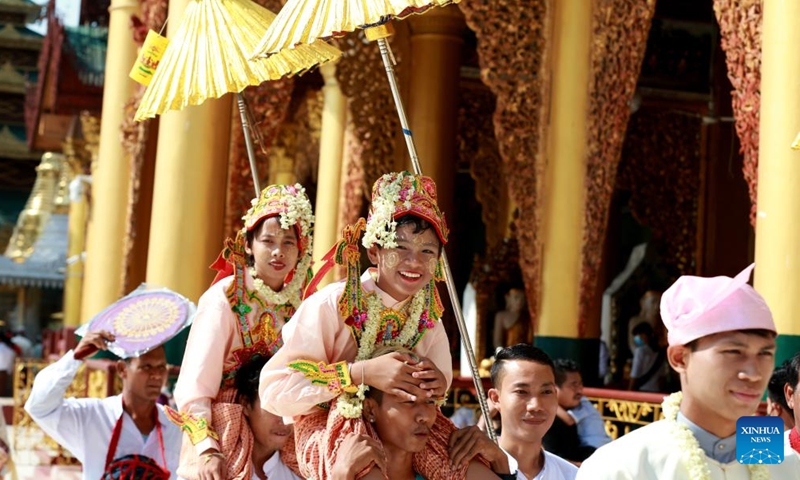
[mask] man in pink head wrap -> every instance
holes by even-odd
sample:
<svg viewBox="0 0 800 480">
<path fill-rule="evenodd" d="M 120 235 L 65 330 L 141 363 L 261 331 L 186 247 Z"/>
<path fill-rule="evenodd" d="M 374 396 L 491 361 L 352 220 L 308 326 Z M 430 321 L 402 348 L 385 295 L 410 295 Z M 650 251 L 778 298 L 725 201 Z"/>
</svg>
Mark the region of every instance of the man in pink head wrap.
<svg viewBox="0 0 800 480">
<path fill-rule="evenodd" d="M 736 459 L 736 422 L 740 416 L 754 415 L 774 367 L 777 334 L 771 313 L 765 301 L 748 283 L 754 264 L 732 278 L 723 276 L 711 278 L 681 276 L 661 297 L 661 315 L 668 332 L 667 360 L 680 377 L 682 390 L 665 398 L 662 408 L 665 419 L 639 429 L 599 449 L 581 465 L 578 479 L 717 479 L 800 479 L 800 456 L 787 457 L 781 464 L 742 465 Z"/>
</svg>

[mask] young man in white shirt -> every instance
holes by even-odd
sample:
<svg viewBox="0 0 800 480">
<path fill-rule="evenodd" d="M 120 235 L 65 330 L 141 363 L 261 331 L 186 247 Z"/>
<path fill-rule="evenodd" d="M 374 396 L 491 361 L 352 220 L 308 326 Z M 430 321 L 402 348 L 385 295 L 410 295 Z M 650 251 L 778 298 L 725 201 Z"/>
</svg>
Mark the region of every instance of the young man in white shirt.
<svg viewBox="0 0 800 480">
<path fill-rule="evenodd" d="M 236 374 L 235 383 L 238 399 L 242 406 L 247 427 L 252 434 L 253 438 L 250 456 L 252 472 L 251 480 L 301 480 L 296 454 L 294 449 L 293 426 L 284 424 L 283 419 L 261 408 L 261 404 L 258 393 L 260 374 L 263 367 L 268 359 L 262 357 L 242 366 Z"/>
<path fill-rule="evenodd" d="M 72 349 L 59 360 L 41 371 L 36 377 L 25 409 L 41 428 L 75 456 L 83 465 L 83 479 L 98 480 L 117 461 L 135 462 L 141 468 L 141 460 L 148 461 L 149 471 L 158 471 L 163 476 L 151 478 L 177 478 L 174 473 L 177 467 L 182 433 L 168 418 L 156 401 L 167 378 L 167 364 L 163 347 L 158 347 L 141 356 L 117 362 L 117 371 L 122 379 L 123 389 L 122 394 L 102 399 L 94 398 L 63 398 L 83 361 L 75 360 Z M 74 351 L 90 346 L 105 351 L 108 342 L 114 341 L 114 336 L 107 332 L 88 332 Z M 139 460 L 132 459 L 134 454 L 140 456 Z M 119 432 L 114 442 L 115 430 Z"/>
<path fill-rule="evenodd" d="M 736 423 L 740 417 L 754 415 L 773 370 L 776 331 L 771 313 L 765 301 L 747 282 L 753 269 L 752 265 L 734 278 L 724 277 L 705 278 L 690 276 L 682 276 L 662 295 L 661 312 L 668 334 L 669 345 L 667 355 L 670 364 L 680 375 L 682 390 L 665 399 L 662 408 L 665 418 L 630 433 L 600 448 L 581 465 L 577 478 L 591 480 L 613 480 L 624 478 L 647 480 L 671 479 L 676 480 L 720 479 L 735 480 L 770 478 L 785 480 L 800 479 L 800 458 L 787 456 L 781 464 L 743 465 L 736 460 Z"/>
<path fill-rule="evenodd" d="M 544 351 L 529 344 L 519 344 L 497 350 L 491 373 L 493 388 L 488 391 L 488 400 L 491 408 L 500 414 L 502 433 L 498 441 L 499 449 L 481 432 L 476 432 L 477 426 L 457 431 L 451 437 L 451 460 L 456 463 L 466 461 L 474 455 L 473 451 L 479 452 L 490 461 L 495 472 L 511 471 L 510 477 L 520 480 L 574 480 L 578 468 L 565 460 L 542 449 L 542 439 L 554 421 L 558 405 L 553 362 Z M 502 456 L 497 452 L 504 452 L 509 469 L 502 468 Z"/>
</svg>

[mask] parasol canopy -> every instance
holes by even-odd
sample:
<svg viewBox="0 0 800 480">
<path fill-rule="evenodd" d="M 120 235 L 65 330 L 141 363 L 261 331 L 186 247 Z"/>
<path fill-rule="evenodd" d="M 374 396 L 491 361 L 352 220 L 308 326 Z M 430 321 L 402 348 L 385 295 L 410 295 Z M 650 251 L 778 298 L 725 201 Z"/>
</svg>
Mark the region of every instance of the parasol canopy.
<svg viewBox="0 0 800 480">
<path fill-rule="evenodd" d="M 105 330 L 115 335 L 115 341 L 108 344 L 108 350 L 122 359 L 141 356 L 154 348 L 164 344 L 192 323 L 196 308 L 193 303 L 181 295 L 165 288 L 153 288 L 144 284 L 128 295 L 109 306 L 77 330 L 76 334 L 82 336 L 89 332 Z M 79 359 L 79 351 L 74 355 Z M 86 351 L 84 355 L 92 353 Z"/>
<path fill-rule="evenodd" d="M 250 54 L 275 18 L 273 13 L 249 0 L 192 0 L 187 6 L 180 24 L 170 41 L 136 112 L 135 119 L 139 121 L 159 115 L 168 110 L 179 110 L 187 106 L 198 105 L 211 98 L 218 98 L 227 93 L 240 92 L 248 86 L 258 85 L 265 81 L 303 72 L 313 67 L 338 58 L 342 54 L 339 50 L 321 41 L 273 56 L 266 60 L 250 61 Z"/>
<path fill-rule="evenodd" d="M 409 15 L 422 13 L 433 7 L 457 3 L 459 0 L 288 0 L 266 32 L 262 40 L 252 52 L 254 57 L 262 57 L 284 52 L 288 49 L 298 49 L 319 40 L 343 35 L 361 28 L 368 28 L 381 25 L 395 18 L 402 19 Z"/>
</svg>

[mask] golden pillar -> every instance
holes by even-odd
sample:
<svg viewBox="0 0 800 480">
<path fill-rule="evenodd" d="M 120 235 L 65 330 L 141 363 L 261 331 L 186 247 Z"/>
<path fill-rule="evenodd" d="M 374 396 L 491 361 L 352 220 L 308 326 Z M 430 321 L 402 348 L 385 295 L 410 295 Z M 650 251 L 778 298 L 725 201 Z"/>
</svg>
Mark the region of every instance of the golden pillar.
<svg viewBox="0 0 800 480">
<path fill-rule="evenodd" d="M 409 115 L 409 123 L 412 130 L 423 174 L 433 178 L 437 185 L 438 201 L 441 209 L 453 219 L 454 187 L 457 154 L 458 105 L 461 57 L 461 47 L 466 26 L 463 15 L 456 5 L 443 8 L 434 9 L 421 16 L 415 16 L 409 19 L 411 35 L 411 61 Z"/>
<path fill-rule="evenodd" d="M 129 159 L 120 141 L 120 128 L 124 118 L 123 105 L 134 93 L 135 83 L 127 77 L 138 51 L 129 26 L 131 17 L 139 13 L 140 2 L 136 0 L 112 0 L 109 9 L 110 14 L 99 148 L 96 168 L 92 173 L 92 210 L 87 235 L 87 253 L 84 284 L 81 306 L 81 320 L 85 321 L 121 297 L 121 277 L 123 246 L 123 239 L 126 229 L 129 171 Z"/>
<path fill-rule="evenodd" d="M 151 224 L 147 262 L 146 282 L 172 289 L 196 302 L 208 287 L 214 274 L 208 267 L 221 251 L 223 238 L 223 220 L 231 123 L 231 96 L 227 95 L 221 99 L 207 100 L 203 105 L 165 113 L 160 119 L 153 192 Z M 169 35 L 178 27 L 188 0 L 169 0 Z"/>
<path fill-rule="evenodd" d="M 763 4 L 759 153 L 755 257 L 756 261 L 755 287 L 765 298 L 772 311 L 779 334 L 776 361 L 780 362 L 800 350 L 800 322 L 795 318 L 800 307 L 800 298 L 797 294 L 800 284 L 800 225 L 797 221 L 800 210 L 800 152 L 789 148 L 800 124 L 800 61 L 795 48 L 800 42 L 800 31 L 796 24 L 800 14 L 800 3 L 793 0 L 779 0 Z"/>
<path fill-rule="evenodd" d="M 325 64 L 320 69 L 324 80 L 323 93 L 324 101 L 322 115 L 320 142 L 320 153 L 315 210 L 315 216 L 313 258 L 315 263 L 320 264 L 322 258 L 338 239 L 339 233 L 337 229 L 339 215 L 338 208 L 343 156 L 346 115 L 346 100 L 335 77 L 336 68 L 335 64 Z M 333 280 L 332 270 L 320 284 L 320 288 Z"/>
<path fill-rule="evenodd" d="M 548 139 L 548 158 L 544 182 L 542 279 L 541 310 L 536 333 L 537 337 L 558 337 L 557 343 L 570 343 L 568 339 L 576 339 L 578 335 L 579 288 L 585 193 L 584 183 L 586 168 L 585 161 L 587 137 L 586 128 L 590 60 L 591 10 L 583 0 L 562 0 L 554 3 L 554 18 L 551 50 L 552 54 L 551 109 Z"/>
</svg>

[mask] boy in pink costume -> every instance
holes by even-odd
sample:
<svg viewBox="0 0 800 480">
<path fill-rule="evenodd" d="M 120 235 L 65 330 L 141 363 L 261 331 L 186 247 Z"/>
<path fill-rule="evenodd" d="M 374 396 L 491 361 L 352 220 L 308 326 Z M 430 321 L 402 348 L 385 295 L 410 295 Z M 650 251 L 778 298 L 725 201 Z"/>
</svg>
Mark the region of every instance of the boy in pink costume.
<svg viewBox="0 0 800 480">
<path fill-rule="evenodd" d="M 348 433 L 375 435 L 360 417 L 364 390 L 371 387 L 414 401 L 420 397 L 441 402 L 452 380 L 451 356 L 446 334 L 440 320 L 443 308 L 434 283 L 442 279 L 440 258 L 448 233 L 444 217 L 436 202 L 435 184 L 430 178 L 403 172 L 386 174 L 374 184 L 369 218 L 345 229 L 344 238 L 328 255 L 347 267 L 347 279 L 326 287 L 305 300 L 283 332 L 284 346 L 267 364 L 262 372 L 260 388 L 262 407 L 277 415 L 294 418 L 297 448 L 301 471 L 305 476 L 319 479 L 330 478 L 340 444 Z M 456 427 L 439 412 L 427 448 L 414 457 L 415 470 L 428 480 L 463 478 L 469 465 L 450 466 L 447 441 Z M 372 359 L 375 348 L 388 345 L 402 346 L 415 352 L 416 358 L 398 352 Z M 378 266 L 360 274 L 358 241 L 365 229 L 363 244 L 372 263 Z"/>
</svg>

